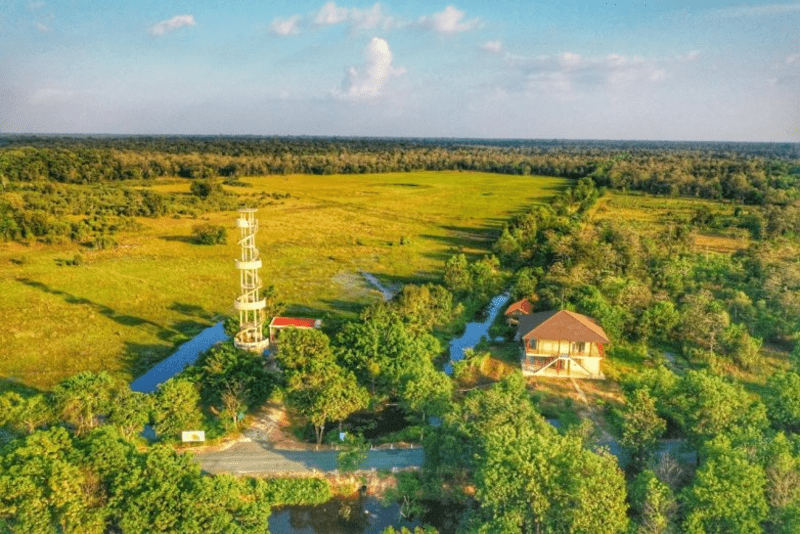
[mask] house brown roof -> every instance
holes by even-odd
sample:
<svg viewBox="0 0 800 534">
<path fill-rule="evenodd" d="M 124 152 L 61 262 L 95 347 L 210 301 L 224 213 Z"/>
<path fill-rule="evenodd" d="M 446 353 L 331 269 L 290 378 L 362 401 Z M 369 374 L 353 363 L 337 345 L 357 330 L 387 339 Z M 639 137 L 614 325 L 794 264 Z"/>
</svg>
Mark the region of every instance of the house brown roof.
<svg viewBox="0 0 800 534">
<path fill-rule="evenodd" d="M 531 313 L 533 308 L 531 302 L 526 298 L 511 304 L 505 312 L 504 315 L 509 315 L 517 311 L 519 311 L 524 314 L 527 315 Z"/>
<path fill-rule="evenodd" d="M 565 310 L 551 310 L 521 317 L 518 328 L 519 335 L 525 339 L 537 339 L 560 340 L 575 342 L 609 343 L 609 339 L 600 325 L 590 318 L 581 314 Z"/>
</svg>

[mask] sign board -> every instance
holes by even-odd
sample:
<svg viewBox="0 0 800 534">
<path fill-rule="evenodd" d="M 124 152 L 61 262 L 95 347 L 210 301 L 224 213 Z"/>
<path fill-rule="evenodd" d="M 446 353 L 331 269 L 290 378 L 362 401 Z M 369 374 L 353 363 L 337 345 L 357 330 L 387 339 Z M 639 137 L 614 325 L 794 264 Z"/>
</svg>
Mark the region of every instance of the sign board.
<svg viewBox="0 0 800 534">
<path fill-rule="evenodd" d="M 205 441 L 205 436 L 204 431 L 196 431 L 182 431 L 182 442 L 201 442 Z"/>
</svg>

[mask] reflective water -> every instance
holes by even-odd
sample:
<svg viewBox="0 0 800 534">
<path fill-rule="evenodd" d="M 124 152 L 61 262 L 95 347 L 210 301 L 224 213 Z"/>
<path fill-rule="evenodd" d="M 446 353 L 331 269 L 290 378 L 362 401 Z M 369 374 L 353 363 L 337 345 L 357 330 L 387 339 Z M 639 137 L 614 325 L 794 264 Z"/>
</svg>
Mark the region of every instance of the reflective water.
<svg viewBox="0 0 800 534">
<path fill-rule="evenodd" d="M 459 338 L 452 340 L 450 344 L 450 362 L 459 361 L 463 358 L 464 350 L 474 347 L 480 340 L 484 336 L 488 337 L 488 332 L 489 328 L 505 304 L 509 301 L 510 297 L 509 293 L 504 293 L 493 298 L 488 309 L 487 317 L 484 321 L 468 323 L 465 330 L 464 334 Z M 448 375 L 452 374 L 452 364 L 448 362 L 445 366 L 445 371 Z"/>
<path fill-rule="evenodd" d="M 441 534 L 452 534 L 456 531 L 457 521 L 463 511 L 463 507 L 459 505 L 444 506 L 436 503 L 427 503 L 428 512 L 421 518 L 409 521 L 401 516 L 401 505 L 395 504 L 385 507 L 375 498 L 370 497 L 362 499 L 333 499 L 324 504 L 313 506 L 291 506 L 274 509 L 268 521 L 270 533 L 277 534 L 379 534 L 388 526 L 392 526 L 397 530 L 404 526 L 410 529 L 423 524 L 429 524 L 437 528 Z"/>
<path fill-rule="evenodd" d="M 134 380 L 131 384 L 131 390 L 146 393 L 151 393 L 161 384 L 178 373 L 185 367 L 193 363 L 203 351 L 207 350 L 217 343 L 229 339 L 222 328 L 224 323 L 220 322 L 204 330 L 192 339 L 180 346 L 176 352 L 153 367 L 143 375 Z"/>
<path fill-rule="evenodd" d="M 395 504 L 384 508 L 375 498 L 346 500 L 333 499 L 324 504 L 313 506 L 291 506 L 273 510 L 268 522 L 270 532 L 276 534 L 356 534 L 381 533 L 387 526 L 393 526 L 397 529 L 403 526 L 412 528 L 419 523 L 404 520 L 400 515 L 400 506 Z"/>
</svg>

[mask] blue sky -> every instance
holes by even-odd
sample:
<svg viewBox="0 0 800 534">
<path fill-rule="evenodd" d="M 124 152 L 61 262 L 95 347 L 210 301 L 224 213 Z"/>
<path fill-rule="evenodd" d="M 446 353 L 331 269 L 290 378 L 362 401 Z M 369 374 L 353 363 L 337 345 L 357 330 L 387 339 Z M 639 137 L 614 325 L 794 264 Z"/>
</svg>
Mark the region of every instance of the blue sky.
<svg viewBox="0 0 800 534">
<path fill-rule="evenodd" d="M 682 2 L 581 2 L 541 3 L 499 0 L 444 3 L 415 1 L 335 2 L 236 0 L 221 2 L 179 0 L 108 2 L 81 0 L 4 0 L 0 15 L 0 132 L 175 134 L 217 134 L 644 139 L 768 141 L 800 141 L 800 2 L 778 3 Z"/>
</svg>

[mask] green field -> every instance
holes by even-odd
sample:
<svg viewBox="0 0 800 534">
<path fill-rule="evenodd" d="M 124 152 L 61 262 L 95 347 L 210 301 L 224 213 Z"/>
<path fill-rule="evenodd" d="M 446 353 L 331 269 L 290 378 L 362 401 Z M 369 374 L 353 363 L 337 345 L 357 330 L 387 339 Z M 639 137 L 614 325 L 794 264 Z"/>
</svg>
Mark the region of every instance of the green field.
<svg viewBox="0 0 800 534">
<path fill-rule="evenodd" d="M 233 211 L 190 218 L 139 219 L 141 231 L 118 235 L 119 246 L 113 250 L 88 251 L 73 244 L 56 245 L 0 243 L 0 376 L 45 389 L 80 370 L 108 370 L 130 379 L 144 360 L 161 359 L 177 345 L 231 310 L 239 285 L 233 259 L 238 256 Z M 264 261 L 262 276 L 265 284 L 274 284 L 291 313 L 320 317 L 351 314 L 359 305 L 380 298 L 358 272 L 372 272 L 388 285 L 436 278 L 448 256 L 459 250 L 475 256 L 487 252 L 498 229 L 509 216 L 532 204 L 545 202 L 569 183 L 565 179 L 459 172 L 419 172 L 387 174 L 314 176 L 298 175 L 244 178 L 252 187 L 225 187 L 252 202 L 261 192 L 288 194 L 292 197 L 259 207 L 260 228 L 258 242 Z M 204 221 L 229 227 L 228 245 L 202 246 L 191 243 L 191 228 Z M 188 182 L 153 185 L 155 190 L 188 192 Z M 77 267 L 64 264 L 80 251 L 85 262 Z"/>
</svg>

